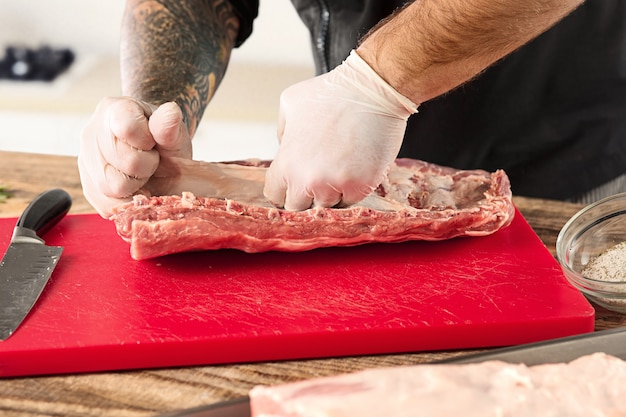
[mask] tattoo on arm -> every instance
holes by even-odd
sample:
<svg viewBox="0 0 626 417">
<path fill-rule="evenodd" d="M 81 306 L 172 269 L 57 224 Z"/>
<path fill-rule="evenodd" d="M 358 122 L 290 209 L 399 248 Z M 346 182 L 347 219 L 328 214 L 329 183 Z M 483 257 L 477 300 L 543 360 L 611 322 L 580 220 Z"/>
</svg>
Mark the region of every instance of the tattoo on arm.
<svg viewBox="0 0 626 417">
<path fill-rule="evenodd" d="M 157 105 L 174 100 L 181 108 L 189 131 L 193 135 L 206 107 L 223 77 L 238 33 L 239 22 L 227 0 L 128 0 L 122 26 L 121 60 L 122 94 Z"/>
</svg>

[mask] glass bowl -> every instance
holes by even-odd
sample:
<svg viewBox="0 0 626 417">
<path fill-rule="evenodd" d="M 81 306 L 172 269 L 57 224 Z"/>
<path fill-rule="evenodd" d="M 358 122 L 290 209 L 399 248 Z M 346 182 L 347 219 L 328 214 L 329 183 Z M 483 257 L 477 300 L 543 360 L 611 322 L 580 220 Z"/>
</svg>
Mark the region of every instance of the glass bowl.
<svg viewBox="0 0 626 417">
<path fill-rule="evenodd" d="M 567 279 L 591 301 L 610 310 L 626 314 L 626 193 L 620 193 L 598 201 L 582 209 L 565 224 L 557 237 L 556 248 L 557 258 Z"/>
</svg>

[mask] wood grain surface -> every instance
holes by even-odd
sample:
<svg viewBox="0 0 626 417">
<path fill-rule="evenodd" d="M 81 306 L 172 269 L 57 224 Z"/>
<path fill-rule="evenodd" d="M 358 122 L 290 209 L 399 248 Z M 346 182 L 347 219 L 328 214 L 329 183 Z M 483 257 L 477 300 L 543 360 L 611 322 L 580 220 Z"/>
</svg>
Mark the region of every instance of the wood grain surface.
<svg viewBox="0 0 626 417">
<path fill-rule="evenodd" d="M 38 377 L 0 379 L 0 416 L 153 416 L 164 412 L 214 403 L 246 395 L 251 387 L 258 384 L 273 384 L 378 367 L 423 363 L 475 352 L 470 350 L 420 353 L 274 362 L 165 369 Z M 95 212 L 83 197 L 75 158 L 67 157 L 4 152 L 0 151 L 0 183 L 12 196 L 0 205 L 0 217 L 17 217 L 35 195 L 47 189 L 59 187 L 69 192 L 73 199 L 72 213 Z M 554 201 L 515 197 L 515 203 L 526 219 L 553 254 L 557 235 L 564 223 L 583 206 Z M 596 331 L 626 325 L 626 316 L 596 307 Z"/>
</svg>

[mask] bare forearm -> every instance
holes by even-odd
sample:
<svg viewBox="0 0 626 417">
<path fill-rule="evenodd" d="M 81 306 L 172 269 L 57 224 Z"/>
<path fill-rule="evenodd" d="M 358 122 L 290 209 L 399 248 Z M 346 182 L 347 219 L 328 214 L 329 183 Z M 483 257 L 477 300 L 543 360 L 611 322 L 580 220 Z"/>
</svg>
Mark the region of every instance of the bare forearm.
<svg viewBox="0 0 626 417">
<path fill-rule="evenodd" d="M 157 105 L 174 100 L 181 107 L 189 132 L 193 135 L 208 103 L 222 79 L 237 35 L 238 22 L 227 0 L 196 1 L 192 0 L 128 0 L 122 25 L 121 60 L 122 94 Z"/>
<path fill-rule="evenodd" d="M 442 94 L 467 81 L 495 62 L 546 30 L 581 4 L 585 0 L 416 0 L 387 21 L 374 28 L 357 49 L 358 54 L 391 85 L 417 104 Z"/>
</svg>

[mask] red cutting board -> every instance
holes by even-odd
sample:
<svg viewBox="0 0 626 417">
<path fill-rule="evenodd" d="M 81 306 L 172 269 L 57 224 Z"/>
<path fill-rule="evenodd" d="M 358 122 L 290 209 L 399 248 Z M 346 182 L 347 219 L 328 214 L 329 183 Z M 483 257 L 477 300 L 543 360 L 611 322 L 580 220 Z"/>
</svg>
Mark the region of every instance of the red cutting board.
<svg viewBox="0 0 626 417">
<path fill-rule="evenodd" d="M 582 295 L 566 281 L 552 255 L 518 212 L 512 225 L 488 237 L 454 239 L 441 242 L 411 242 L 391 244 L 372 244 L 348 248 L 328 248 L 299 253 L 270 253 L 248 254 L 233 250 L 225 250 L 179 254 L 146 261 L 131 260 L 128 245 L 117 236 L 113 223 L 94 215 L 69 215 L 45 236 L 48 244 L 65 246 L 65 250 L 40 300 L 13 336 L 0 343 L 0 377 L 258 361 L 512 345 L 593 331 L 595 311 Z M 0 219 L 0 249 L 7 247 L 16 219 Z"/>
</svg>

